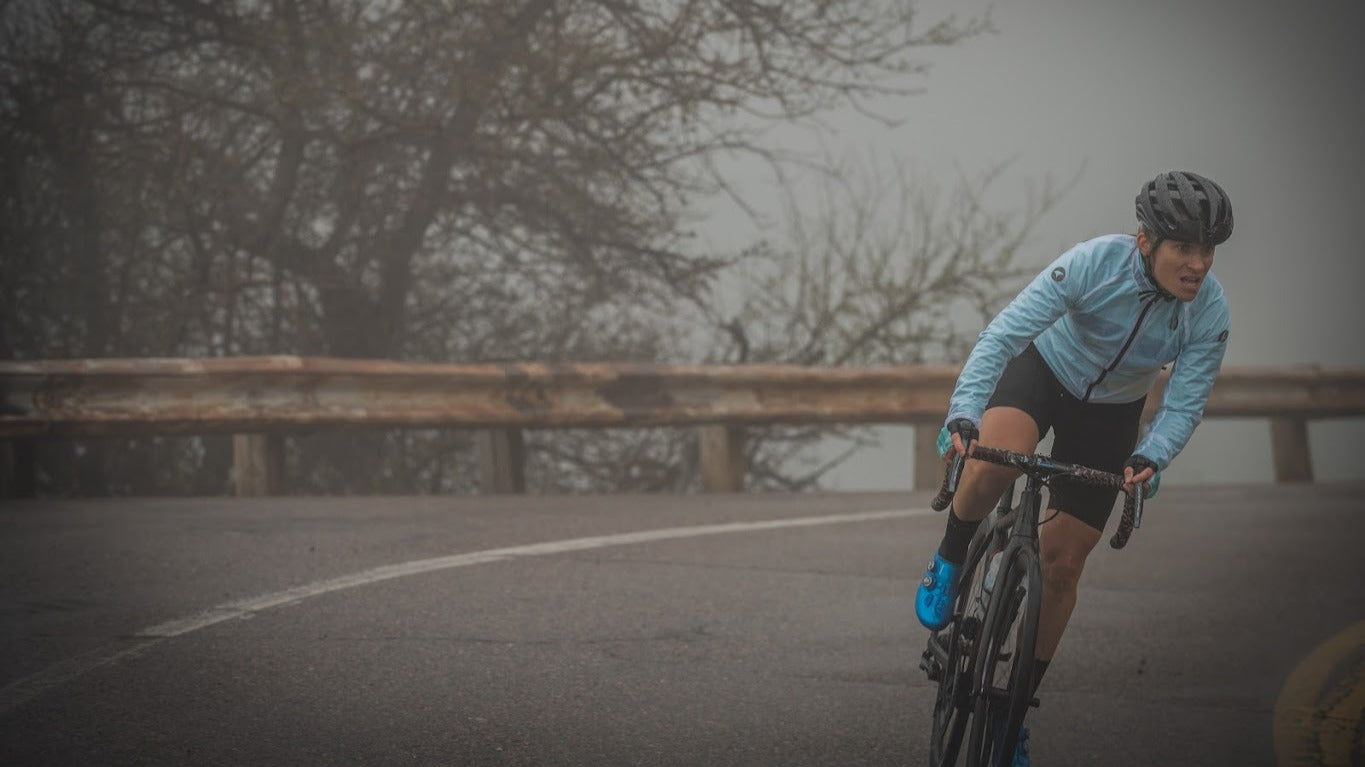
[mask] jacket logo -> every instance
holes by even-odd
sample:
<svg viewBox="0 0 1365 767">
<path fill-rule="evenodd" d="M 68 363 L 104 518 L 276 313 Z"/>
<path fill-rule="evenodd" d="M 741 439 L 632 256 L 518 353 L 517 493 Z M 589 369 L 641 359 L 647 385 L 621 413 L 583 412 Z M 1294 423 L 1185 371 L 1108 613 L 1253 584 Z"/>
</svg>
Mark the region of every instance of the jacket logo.
<svg viewBox="0 0 1365 767">
<path fill-rule="evenodd" d="M 1226 341 L 1230 332 L 1225 328 L 1219 335 L 1217 339 L 1220 343 L 1226 342 Z"/>
<path fill-rule="evenodd" d="M 1061 282 L 1065 277 L 1066 273 L 1064 267 L 1056 267 L 1051 273 L 1051 278 L 1057 282 Z"/>
</svg>

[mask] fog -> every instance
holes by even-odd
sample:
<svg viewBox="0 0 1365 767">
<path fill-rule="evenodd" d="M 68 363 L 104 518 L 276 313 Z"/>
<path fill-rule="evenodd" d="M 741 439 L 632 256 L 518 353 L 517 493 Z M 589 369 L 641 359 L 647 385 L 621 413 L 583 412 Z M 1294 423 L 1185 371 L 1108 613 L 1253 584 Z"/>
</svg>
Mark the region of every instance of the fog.
<svg viewBox="0 0 1365 767">
<path fill-rule="evenodd" d="M 1357 36 L 1365 16 L 1360 4 L 1191 2 L 1107 3 L 1053 0 L 998 4 L 974 1 L 924 3 L 924 13 L 990 14 L 997 32 L 926 54 L 933 65 L 922 94 L 881 108 L 902 119 L 892 127 L 850 111 L 828 118 L 828 134 L 792 138 L 792 145 L 832 152 L 908 158 L 926 177 L 947 180 L 1010 162 L 991 203 L 1021 208 L 1028 189 L 1048 177 L 1077 183 L 1038 225 L 1024 261 L 1040 267 L 1073 243 L 1104 233 L 1134 231 L 1133 199 L 1141 183 L 1164 169 L 1191 169 L 1219 181 L 1233 199 L 1237 227 L 1231 240 L 1217 250 L 1214 271 L 1228 293 L 1233 321 L 1225 365 L 1365 366 L 1360 286 L 1365 283 L 1365 263 L 1357 243 L 1357 219 L 1365 206 L 1365 100 L 1358 79 L 1365 61 Z M 1165 476 L 1170 483 L 1257 481 L 1272 475 L 1268 427 L 1262 419 L 1207 420 Z M 910 427 L 879 428 L 884 447 L 862 451 L 828 477 L 829 488 L 882 489 L 909 487 Z M 1365 424 L 1358 419 L 1312 422 L 1309 435 L 1318 479 L 1365 476 L 1353 449 L 1365 439 Z M 710 234 L 720 240 L 750 236 L 751 221 L 720 209 Z M 759 189 L 768 181 L 757 171 L 746 181 Z"/>
<path fill-rule="evenodd" d="M 528 4 L 512 15 L 502 2 L 371 4 L 222 4 L 207 22 L 195 8 L 167 1 L 145 9 L 78 1 L 5 5 L 0 13 L 0 179 L 0 356 L 17 358 L 296 355 L 476 363 L 509 361 L 766 362 L 849 366 L 960 358 L 985 319 L 979 314 L 1070 245 L 1099 234 L 1134 231 L 1133 195 L 1160 170 L 1190 169 L 1214 178 L 1231 193 L 1238 226 L 1213 266 L 1231 301 L 1227 366 L 1365 366 L 1354 219 L 1365 202 L 1358 33 L 1365 11 L 1341 4 L 982 2 L 786 3 L 779 14 L 756 2 L 715 4 Z M 294 492 L 477 492 L 471 432 L 441 429 L 294 435 L 288 472 Z M 681 492 L 699 489 L 694 431 L 529 429 L 527 459 L 532 491 Z M 36 448 L 43 493 L 216 493 L 226 489 L 233 457 L 226 436 L 197 440 L 51 441 Z M 1269 479 L 1272 463 L 1266 422 L 1213 420 L 1200 428 L 1167 482 L 1236 482 Z M 813 474 L 788 459 L 825 437 L 813 427 L 751 433 L 750 489 L 804 489 L 847 445 L 822 442 Z M 911 429 L 890 428 L 822 481 L 830 489 L 908 488 Z M 1313 423 L 1310 434 L 1318 478 L 1363 477 L 1352 455 L 1365 430 L 1362 420 Z M 1003 167 L 971 215 L 952 216 L 987 171 Z M 845 164 L 847 187 L 823 187 L 811 167 Z M 1032 220 L 1039 189 L 1064 190 L 1056 204 Z M 812 163 L 786 162 L 781 180 L 766 159 L 798 153 Z M 859 176 L 902 187 L 868 193 Z M 831 239 L 820 214 L 845 216 Z M 750 207 L 722 194 L 714 170 Z M 1013 235 L 1031 221 L 1022 251 Z M 899 75 L 903 55 L 921 66 Z"/>
</svg>

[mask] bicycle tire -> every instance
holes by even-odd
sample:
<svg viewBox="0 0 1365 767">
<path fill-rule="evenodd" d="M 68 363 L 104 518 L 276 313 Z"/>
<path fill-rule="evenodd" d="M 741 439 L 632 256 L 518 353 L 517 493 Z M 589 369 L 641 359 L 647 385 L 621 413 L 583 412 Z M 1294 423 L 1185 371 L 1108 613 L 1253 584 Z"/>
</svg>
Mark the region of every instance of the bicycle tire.
<svg viewBox="0 0 1365 767">
<path fill-rule="evenodd" d="M 930 745 L 930 767 L 950 767 L 956 764 L 966 726 L 973 712 L 970 695 L 975 643 L 980 637 L 980 619 L 966 615 L 966 607 L 974 597 L 975 589 L 969 586 L 959 594 L 955 617 L 946 632 L 945 659 L 935 698 Z M 979 589 L 979 582 L 971 571 L 963 575 Z M 930 641 L 936 641 L 936 636 L 931 636 Z"/>
<path fill-rule="evenodd" d="M 964 695 L 963 690 L 970 692 L 970 664 L 963 668 L 964 658 L 970 653 L 963 653 L 961 627 L 958 622 L 954 622 L 947 638 L 947 658 L 937 690 L 934 706 L 930 745 L 930 767 L 951 767 L 956 764 L 967 722 L 971 714 L 969 695 Z"/>
<path fill-rule="evenodd" d="M 930 767 L 952 767 L 957 761 L 967 724 L 973 712 L 970 695 L 972 672 L 975 660 L 975 645 L 981 634 L 981 618 L 970 614 L 969 607 L 978 597 L 982 583 L 980 563 L 992 553 L 1003 548 L 1005 535 L 995 527 L 998 518 L 1010 510 L 1003 503 L 987 515 L 970 542 L 963 572 L 965 587 L 960 589 L 954 609 L 954 618 L 950 626 L 930 637 L 931 642 L 937 641 L 938 636 L 946 633 L 945 660 L 934 703 L 930 745 Z"/>
<path fill-rule="evenodd" d="M 932 712 L 932 724 L 930 744 L 930 767 L 950 767 L 956 763 L 967 721 L 971 716 L 970 696 L 971 665 L 975 654 L 966 646 L 970 641 L 965 634 L 975 631 L 979 637 L 979 625 L 968 627 L 965 611 L 973 592 L 979 588 L 977 559 L 970 548 L 962 576 L 968 585 L 960 590 L 954 609 L 954 618 L 947 628 L 930 636 L 930 642 L 937 642 L 939 637 L 944 637 L 945 658 Z"/>
<path fill-rule="evenodd" d="M 968 748 L 968 767 L 1008 767 L 1012 762 L 1020 728 L 1032 697 L 1032 681 L 1039 615 L 1041 610 L 1041 571 L 1037 550 L 1026 546 L 1015 550 L 1009 562 L 1002 563 L 991 597 L 974 667 L 973 692 L 975 696 Z M 1001 675 L 1001 663 L 1008 666 Z"/>
</svg>

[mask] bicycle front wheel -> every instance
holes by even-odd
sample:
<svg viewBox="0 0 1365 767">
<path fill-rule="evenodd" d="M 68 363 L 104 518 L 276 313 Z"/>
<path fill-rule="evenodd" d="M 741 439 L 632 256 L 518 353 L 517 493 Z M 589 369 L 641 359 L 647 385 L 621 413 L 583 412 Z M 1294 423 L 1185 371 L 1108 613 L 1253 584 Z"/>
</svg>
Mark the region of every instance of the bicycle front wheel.
<svg viewBox="0 0 1365 767">
<path fill-rule="evenodd" d="M 992 592 L 974 670 L 973 693 L 975 705 L 968 751 L 968 767 L 1008 767 L 1012 762 L 1019 731 L 1031 699 L 1035 649 L 1041 603 L 1041 571 L 1036 548 L 1024 547 L 1015 550 L 1009 563 L 1003 563 Z"/>
</svg>

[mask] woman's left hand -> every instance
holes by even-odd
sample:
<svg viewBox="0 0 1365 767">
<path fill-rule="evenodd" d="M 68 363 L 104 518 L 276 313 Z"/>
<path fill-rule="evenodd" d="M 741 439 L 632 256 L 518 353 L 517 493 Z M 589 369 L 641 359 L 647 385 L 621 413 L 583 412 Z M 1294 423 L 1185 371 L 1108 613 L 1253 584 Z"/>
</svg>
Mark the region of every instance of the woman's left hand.
<svg viewBox="0 0 1365 767">
<path fill-rule="evenodd" d="M 1155 475 L 1157 468 L 1154 462 L 1142 455 L 1132 455 L 1124 465 L 1124 480 L 1125 484 L 1124 491 L 1131 494 L 1136 486 L 1145 483 Z"/>
</svg>

